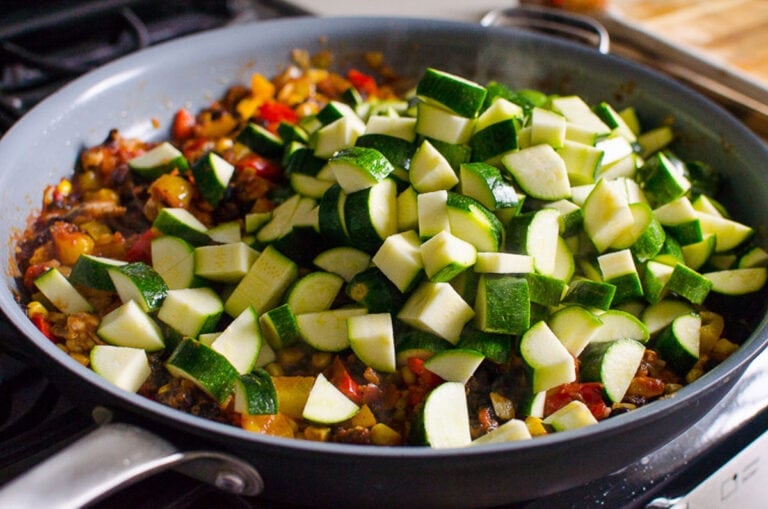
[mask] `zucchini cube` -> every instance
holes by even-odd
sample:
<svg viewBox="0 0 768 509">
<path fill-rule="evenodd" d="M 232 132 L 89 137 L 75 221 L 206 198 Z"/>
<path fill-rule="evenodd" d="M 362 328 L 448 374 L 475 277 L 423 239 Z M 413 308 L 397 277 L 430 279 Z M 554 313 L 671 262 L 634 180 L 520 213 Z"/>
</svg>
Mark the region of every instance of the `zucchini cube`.
<svg viewBox="0 0 768 509">
<path fill-rule="evenodd" d="M 571 382 L 576 379 L 575 361 L 573 357 L 554 334 L 544 321 L 539 321 L 524 333 L 520 342 L 520 352 L 527 369 L 529 380 L 534 393 L 547 390 L 562 384 Z"/>
<path fill-rule="evenodd" d="M 420 249 L 421 243 L 415 231 L 410 230 L 387 237 L 380 248 L 373 256 L 372 261 L 401 292 L 408 292 L 422 275 L 424 267 Z"/>
<path fill-rule="evenodd" d="M 489 332 L 511 334 L 521 334 L 529 328 L 531 316 L 531 304 L 529 283 L 526 278 L 509 275 L 482 274 L 479 279 L 475 304 L 475 326 L 482 331 Z"/>
<path fill-rule="evenodd" d="M 209 287 L 170 290 L 158 312 L 158 318 L 180 334 L 195 338 L 200 334 L 214 331 L 223 312 L 223 304 L 218 295 Z"/>
<path fill-rule="evenodd" d="M 477 258 L 477 252 L 473 245 L 456 237 L 444 230 L 422 244 L 420 248 L 422 259 L 427 276 L 432 282 L 449 281 L 460 273 L 473 265 Z"/>
<path fill-rule="evenodd" d="M 455 345 L 459 340 L 463 326 L 476 315 L 473 310 L 448 283 L 441 282 L 437 283 L 423 282 L 410 296 L 397 316 L 400 320 L 417 329 L 435 334 Z"/>
</svg>

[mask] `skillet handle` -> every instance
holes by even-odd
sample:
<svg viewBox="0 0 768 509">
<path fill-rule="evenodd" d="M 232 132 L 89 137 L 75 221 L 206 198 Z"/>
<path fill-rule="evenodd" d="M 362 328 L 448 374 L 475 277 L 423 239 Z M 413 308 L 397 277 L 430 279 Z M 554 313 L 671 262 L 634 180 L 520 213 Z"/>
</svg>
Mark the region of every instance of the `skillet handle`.
<svg viewBox="0 0 768 509">
<path fill-rule="evenodd" d="M 494 9 L 485 14 L 480 21 L 481 26 L 496 26 L 515 27 L 550 33 L 579 41 L 594 46 L 601 54 L 608 54 L 610 50 L 610 37 L 606 28 L 600 23 L 588 16 L 563 11 L 559 9 L 536 6 L 517 6 L 506 8 Z"/>
<path fill-rule="evenodd" d="M 263 489 L 263 479 L 252 466 L 230 455 L 209 451 L 180 452 L 176 447 L 154 434 L 132 425 L 121 423 L 113 423 L 103 425 L 17 478 L 11 481 L 0 489 L 0 507 L 45 507 L 49 509 L 76 509 L 97 501 L 121 488 L 161 471 L 171 468 L 212 484 L 223 490 L 240 495 L 258 495 Z"/>
</svg>

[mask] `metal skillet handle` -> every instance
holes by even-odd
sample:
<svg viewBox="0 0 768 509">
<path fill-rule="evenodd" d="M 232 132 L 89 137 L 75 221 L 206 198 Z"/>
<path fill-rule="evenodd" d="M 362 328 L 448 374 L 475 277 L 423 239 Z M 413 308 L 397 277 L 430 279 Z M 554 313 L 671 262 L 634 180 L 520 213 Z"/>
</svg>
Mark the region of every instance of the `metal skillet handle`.
<svg viewBox="0 0 768 509">
<path fill-rule="evenodd" d="M 263 489 L 263 481 L 258 472 L 250 465 L 229 455 L 208 451 L 193 451 L 181 452 L 173 445 L 150 432 L 128 424 L 117 423 L 103 425 L 14 480 L 5 485 L 0 491 L 0 508 L 44 507 L 50 509 L 76 509 L 97 501 L 115 491 L 158 472 L 171 468 L 212 484 L 223 490 L 240 495 L 258 495 Z"/>
<path fill-rule="evenodd" d="M 480 21 L 481 26 L 503 26 L 525 28 L 543 32 L 551 33 L 580 41 L 593 46 L 602 54 L 608 54 L 610 50 L 610 35 L 604 26 L 592 18 L 587 16 L 563 11 L 558 9 L 535 6 L 519 6 L 490 10 Z"/>
</svg>

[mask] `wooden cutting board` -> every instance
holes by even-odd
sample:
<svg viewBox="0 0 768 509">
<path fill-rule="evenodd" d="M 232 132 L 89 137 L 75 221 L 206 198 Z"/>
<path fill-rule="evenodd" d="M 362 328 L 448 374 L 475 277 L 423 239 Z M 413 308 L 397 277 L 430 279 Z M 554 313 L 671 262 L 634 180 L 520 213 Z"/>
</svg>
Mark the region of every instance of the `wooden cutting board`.
<svg viewBox="0 0 768 509">
<path fill-rule="evenodd" d="M 714 65 L 732 69 L 735 73 L 743 73 L 746 79 L 752 79 L 768 88 L 768 1 L 764 0 L 608 0 L 608 14 L 615 19 L 688 51 L 701 59 L 709 61 Z"/>
</svg>

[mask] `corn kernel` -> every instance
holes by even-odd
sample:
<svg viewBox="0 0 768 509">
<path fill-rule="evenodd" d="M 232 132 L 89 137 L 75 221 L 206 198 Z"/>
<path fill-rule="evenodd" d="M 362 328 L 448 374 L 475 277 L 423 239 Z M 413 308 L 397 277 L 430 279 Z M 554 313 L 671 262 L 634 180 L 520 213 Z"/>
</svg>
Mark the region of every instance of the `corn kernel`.
<svg viewBox="0 0 768 509">
<path fill-rule="evenodd" d="M 216 141 L 214 150 L 220 153 L 225 152 L 233 148 L 233 139 L 224 137 L 226 138 L 221 138 Z"/>
<path fill-rule="evenodd" d="M 95 171 L 91 170 L 87 170 L 78 174 L 78 184 L 81 190 L 85 192 L 93 191 L 98 190 L 101 186 L 98 175 Z"/>
<path fill-rule="evenodd" d="M 280 365 L 285 366 L 290 366 L 298 364 L 301 360 L 305 354 L 300 349 L 296 348 L 283 348 L 277 352 L 277 358 Z"/>
<path fill-rule="evenodd" d="M 92 202 L 101 202 L 103 201 L 118 204 L 120 200 L 119 194 L 115 190 L 107 188 L 102 188 L 95 191 L 90 191 L 86 193 L 85 197 L 85 201 Z"/>
<path fill-rule="evenodd" d="M 81 353 L 70 353 L 70 357 L 71 357 L 77 362 L 84 366 L 88 366 L 89 364 L 89 358 L 88 356 Z"/>
<path fill-rule="evenodd" d="M 414 374 L 407 366 L 400 367 L 400 374 L 403 381 L 406 385 L 412 385 L 416 383 L 416 378 Z"/>
<path fill-rule="evenodd" d="M 27 310 L 28 316 L 32 317 L 39 315 L 46 316 L 48 315 L 48 311 L 43 304 L 37 301 L 31 301 L 27 306 Z"/>
<path fill-rule="evenodd" d="M 330 353 L 326 352 L 317 352 L 312 355 L 311 359 L 311 363 L 313 367 L 318 369 L 322 369 L 326 367 L 331 363 L 332 357 Z"/>
<path fill-rule="evenodd" d="M 721 336 L 724 329 L 724 320 L 722 316 L 716 313 L 705 311 L 700 312 L 702 323 L 700 330 L 700 353 L 705 354 L 709 354 Z"/>
<path fill-rule="evenodd" d="M 64 178 L 62 178 L 56 188 L 56 191 L 60 196 L 65 197 L 70 194 L 72 189 L 72 185 L 70 181 Z"/>
</svg>

